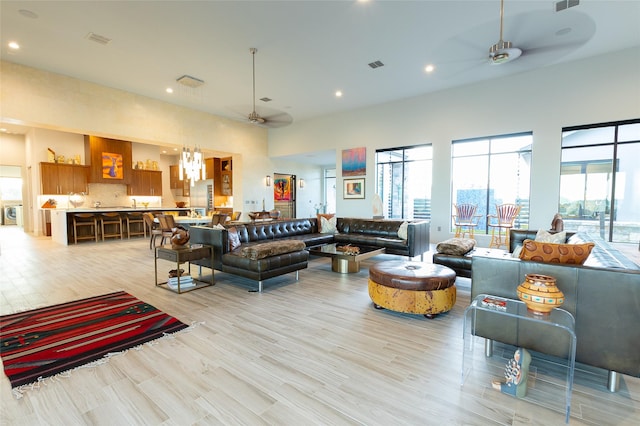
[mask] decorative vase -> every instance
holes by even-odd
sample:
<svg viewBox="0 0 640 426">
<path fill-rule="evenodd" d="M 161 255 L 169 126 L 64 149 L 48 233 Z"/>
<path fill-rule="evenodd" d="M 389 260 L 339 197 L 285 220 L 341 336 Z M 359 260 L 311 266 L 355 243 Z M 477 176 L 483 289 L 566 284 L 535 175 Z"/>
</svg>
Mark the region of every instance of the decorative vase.
<svg viewBox="0 0 640 426">
<path fill-rule="evenodd" d="M 175 229 L 170 239 L 171 243 L 173 249 L 177 250 L 187 248 L 187 244 L 190 238 L 189 231 L 179 224 Z"/>
<path fill-rule="evenodd" d="M 538 274 L 526 274 L 524 282 L 518 286 L 517 291 L 518 296 L 534 314 L 538 314 L 542 315 L 547 314 L 554 308 L 562 305 L 564 301 L 564 294 L 560 291 L 556 285 L 556 278 L 550 276 Z"/>
</svg>

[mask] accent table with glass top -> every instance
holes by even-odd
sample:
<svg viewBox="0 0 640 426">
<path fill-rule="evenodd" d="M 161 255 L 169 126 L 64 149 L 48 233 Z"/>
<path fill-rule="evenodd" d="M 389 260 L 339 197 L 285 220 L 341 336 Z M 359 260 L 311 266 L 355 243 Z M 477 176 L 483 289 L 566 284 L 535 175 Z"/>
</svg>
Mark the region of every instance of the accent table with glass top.
<svg viewBox="0 0 640 426">
<path fill-rule="evenodd" d="M 462 361 L 461 382 L 462 387 L 474 368 L 474 363 L 483 364 L 478 359 L 474 359 L 473 352 L 475 340 L 482 338 L 496 340 L 507 344 L 532 350 L 566 360 L 566 364 L 565 423 L 569 421 L 575 362 L 576 345 L 575 320 L 572 314 L 565 310 L 556 307 L 548 314 L 542 315 L 532 313 L 522 301 L 481 294 L 476 297 L 466 309 L 464 314 L 463 333 L 464 344 Z M 492 340 L 485 340 L 485 355 L 490 358 L 492 354 Z"/>
<path fill-rule="evenodd" d="M 360 250 L 359 254 L 353 255 L 346 254 L 342 251 L 338 250 L 339 244 L 332 243 L 310 248 L 309 253 L 317 256 L 326 257 L 330 257 L 332 260 L 332 271 L 340 273 L 352 273 L 359 272 L 360 268 L 360 262 L 377 255 L 385 252 L 384 248 L 357 245 Z"/>
</svg>

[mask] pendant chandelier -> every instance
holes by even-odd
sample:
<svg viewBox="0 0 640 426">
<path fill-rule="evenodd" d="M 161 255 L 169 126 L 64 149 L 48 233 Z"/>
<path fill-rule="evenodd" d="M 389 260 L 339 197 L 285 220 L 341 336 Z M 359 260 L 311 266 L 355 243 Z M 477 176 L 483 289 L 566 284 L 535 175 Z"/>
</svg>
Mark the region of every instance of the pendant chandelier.
<svg viewBox="0 0 640 426">
<path fill-rule="evenodd" d="M 206 166 L 203 157 L 202 151 L 197 146 L 192 150 L 183 146 L 179 166 L 179 179 L 183 180 L 185 176 L 190 180 L 191 186 L 194 186 L 195 182 L 202 179 L 206 176 Z"/>
</svg>

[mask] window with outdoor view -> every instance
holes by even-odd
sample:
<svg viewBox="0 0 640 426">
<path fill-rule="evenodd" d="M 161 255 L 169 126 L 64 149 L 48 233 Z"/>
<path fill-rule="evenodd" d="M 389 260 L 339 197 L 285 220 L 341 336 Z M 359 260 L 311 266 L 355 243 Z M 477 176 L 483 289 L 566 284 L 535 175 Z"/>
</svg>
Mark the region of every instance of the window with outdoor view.
<svg viewBox="0 0 640 426">
<path fill-rule="evenodd" d="M 432 158 L 432 145 L 427 145 L 388 149 L 376 151 L 376 192 L 382 200 L 384 218 L 426 219 L 430 219 L 431 215 Z"/>
<path fill-rule="evenodd" d="M 517 134 L 452 141 L 452 203 L 456 204 L 477 204 L 476 214 L 480 216 L 476 230 L 479 233 L 488 233 L 487 215 L 496 213 L 496 205 L 513 203 L 521 206 L 520 212 L 514 223 L 515 228 L 528 229 L 531 163 L 532 133 L 521 133 Z M 455 208 L 451 205 L 451 214 L 455 214 Z M 450 228 L 453 232 L 453 222 Z"/>
<path fill-rule="evenodd" d="M 611 242 L 637 242 L 640 231 L 640 192 L 637 187 L 640 180 L 640 120 L 630 120 L 621 122 L 564 128 L 562 135 L 562 149 L 559 212 L 563 217 L 565 230 L 586 232 Z"/>
</svg>

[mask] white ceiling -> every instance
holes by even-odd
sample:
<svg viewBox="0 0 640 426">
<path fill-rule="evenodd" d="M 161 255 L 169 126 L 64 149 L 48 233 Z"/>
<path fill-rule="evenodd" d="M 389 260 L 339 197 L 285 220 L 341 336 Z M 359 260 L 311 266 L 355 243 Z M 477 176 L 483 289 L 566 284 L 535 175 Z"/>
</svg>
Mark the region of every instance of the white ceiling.
<svg viewBox="0 0 640 426">
<path fill-rule="evenodd" d="M 252 65 L 249 47 L 256 47 L 256 98 L 271 97 L 269 104 L 257 100 L 259 114 L 269 116 L 272 111 L 290 115 L 294 122 L 334 113 L 400 99 L 640 45 L 640 1 L 582 0 L 578 6 L 556 13 L 554 1 L 505 0 L 504 38 L 523 50 L 521 58 L 499 66 L 488 64 L 488 48 L 499 40 L 500 0 L 390 1 L 0 1 L 1 54 L 3 60 L 47 70 L 223 116 L 243 120 L 252 109 Z M 202 87 L 192 90 L 176 83 L 177 78 L 186 74 L 205 81 Z M 91 32 L 113 40 L 105 46 L 85 38 Z M 6 44 L 17 40 L 22 49 L 11 53 Z M 367 64 L 379 60 L 385 66 L 373 70 Z M 429 76 L 423 70 L 428 63 L 437 67 Z M 335 90 L 343 90 L 343 98 L 334 97 Z M 172 96 L 164 92 L 167 87 L 175 88 Z"/>
</svg>

